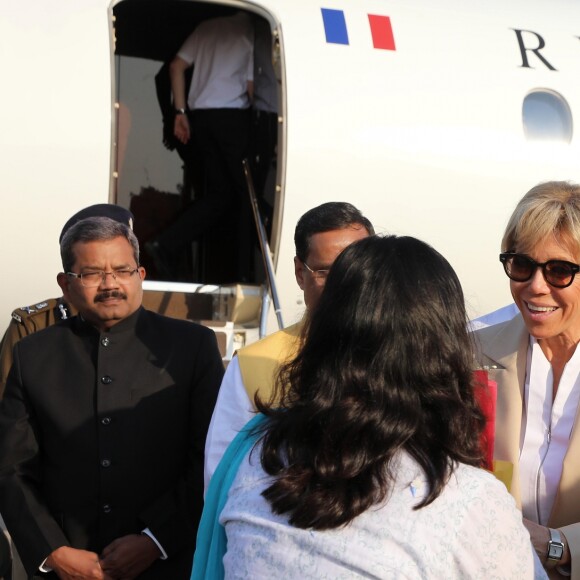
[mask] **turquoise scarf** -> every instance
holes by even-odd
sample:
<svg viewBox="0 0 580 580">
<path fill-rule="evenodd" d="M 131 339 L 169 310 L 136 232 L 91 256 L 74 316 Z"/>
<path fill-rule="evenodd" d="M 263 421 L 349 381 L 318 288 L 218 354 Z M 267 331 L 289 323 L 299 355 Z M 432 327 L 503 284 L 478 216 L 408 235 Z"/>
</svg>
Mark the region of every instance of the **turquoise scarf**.
<svg viewBox="0 0 580 580">
<path fill-rule="evenodd" d="M 229 490 L 237 474 L 240 464 L 257 440 L 256 428 L 263 424 L 268 419 L 263 415 L 259 414 L 244 426 L 226 450 L 212 477 L 205 496 L 204 507 L 199 526 L 191 580 L 220 580 L 224 578 L 223 558 L 227 549 L 227 540 L 224 527 L 219 523 L 219 517 L 228 498 Z"/>
</svg>

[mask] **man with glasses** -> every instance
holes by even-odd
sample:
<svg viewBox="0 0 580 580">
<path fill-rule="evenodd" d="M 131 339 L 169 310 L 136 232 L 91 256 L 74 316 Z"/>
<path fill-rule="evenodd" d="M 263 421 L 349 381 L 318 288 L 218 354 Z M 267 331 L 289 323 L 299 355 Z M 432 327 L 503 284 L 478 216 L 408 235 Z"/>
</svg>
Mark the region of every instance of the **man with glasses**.
<svg viewBox="0 0 580 580">
<path fill-rule="evenodd" d="M 189 579 L 197 525 L 203 502 L 203 444 L 224 369 L 213 331 L 192 323 L 161 316 L 141 308 L 145 271 L 139 264 L 139 249 L 136 237 L 128 226 L 103 217 L 83 219 L 68 230 L 61 241 L 62 272 L 56 277 L 66 301 L 74 305 L 79 314 L 20 341 L 14 349 L 14 361 L 0 408 L 0 509 L 30 578 L 53 570 L 59 577 L 102 578 Z"/>
<path fill-rule="evenodd" d="M 12 352 L 15 344 L 24 337 L 34 333 L 76 314 L 74 307 L 66 302 L 63 297 L 41 300 L 31 305 L 18 308 L 12 312 L 11 319 L 0 345 L 0 400 L 4 391 L 7 377 L 12 364 Z M 65 224 L 59 237 L 59 244 L 67 230 L 80 220 L 90 217 L 107 217 L 133 228 L 133 215 L 129 210 L 114 204 L 103 203 L 89 206 L 74 214 Z"/>
<path fill-rule="evenodd" d="M 239 351 L 229 365 L 224 377 L 208 433 L 205 452 L 205 481 L 207 485 L 225 450 L 238 432 L 255 413 L 254 398 L 257 391 L 263 400 L 268 400 L 279 366 L 295 353 L 299 345 L 302 326 L 299 322 Z M 353 205 L 343 202 L 329 202 L 309 210 L 298 221 L 294 236 L 296 252 L 294 263 L 296 281 L 303 292 L 307 312 L 314 309 L 323 290 L 328 271 L 339 254 L 352 243 L 375 233 L 370 221 Z"/>
<path fill-rule="evenodd" d="M 12 355 L 15 344 L 24 337 L 39 331 L 76 314 L 76 309 L 62 297 L 56 298 L 51 298 L 38 301 L 31 305 L 18 308 L 13 311 L 6 331 L 0 343 L 0 400 L 2 399 L 8 375 L 13 362 Z M 132 229 L 134 217 L 130 211 L 118 205 L 106 203 L 102 203 L 89 206 L 74 214 L 65 224 L 59 237 L 59 244 L 67 230 L 80 220 L 90 217 L 108 217 L 114 220 L 127 225 Z M 17 552 L 13 550 L 13 560 L 9 550 L 3 551 L 0 546 L 0 570 L 9 565 L 12 559 L 12 580 L 23 580 L 26 576 Z M 0 532 L 6 529 L 0 516 Z M 3 532 L 0 536 L 0 545 L 3 541 Z"/>
</svg>

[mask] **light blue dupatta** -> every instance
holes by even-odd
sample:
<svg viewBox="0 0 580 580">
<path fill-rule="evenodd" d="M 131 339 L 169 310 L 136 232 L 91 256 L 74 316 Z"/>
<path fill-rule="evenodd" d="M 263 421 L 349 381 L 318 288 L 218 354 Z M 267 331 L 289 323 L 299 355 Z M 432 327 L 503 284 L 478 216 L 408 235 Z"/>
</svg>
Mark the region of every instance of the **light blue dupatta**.
<svg viewBox="0 0 580 580">
<path fill-rule="evenodd" d="M 199 526 L 191 580 L 220 580 L 224 578 L 223 558 L 227 548 L 227 540 L 224 527 L 219 523 L 219 517 L 227 501 L 229 490 L 237 474 L 240 464 L 257 440 L 256 427 L 260 426 L 267 420 L 264 415 L 259 414 L 244 426 L 228 447 L 216 469 L 212 477 L 205 496 L 204 507 Z"/>
</svg>

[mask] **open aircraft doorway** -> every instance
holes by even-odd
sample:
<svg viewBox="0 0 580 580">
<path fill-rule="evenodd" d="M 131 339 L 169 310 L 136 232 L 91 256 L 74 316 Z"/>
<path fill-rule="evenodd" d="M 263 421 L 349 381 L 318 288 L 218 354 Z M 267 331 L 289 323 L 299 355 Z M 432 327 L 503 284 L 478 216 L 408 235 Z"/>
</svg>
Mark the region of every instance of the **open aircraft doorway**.
<svg viewBox="0 0 580 580">
<path fill-rule="evenodd" d="M 135 217 L 135 230 L 142 249 L 142 263 L 148 270 L 148 279 L 209 285 L 241 283 L 259 285 L 265 282 L 265 274 L 247 189 L 240 193 L 235 201 L 211 227 L 169 254 L 166 269 L 159 268 L 159 256 L 153 256 L 150 242 L 166 235 L 190 205 L 204 199 L 207 180 L 199 168 L 203 166 L 202 152 L 191 145 L 194 140 L 184 146 L 175 139 L 173 132 L 175 110 L 172 98 L 169 65 L 186 39 L 201 22 L 213 18 L 231 16 L 239 10 L 248 14 L 255 30 L 265 31 L 267 48 L 275 77 L 278 110 L 274 118 L 274 136 L 271 158 L 260 167 L 256 159 L 263 160 L 267 155 L 259 156 L 253 122 L 249 127 L 248 154 L 263 220 L 275 255 L 281 220 L 284 142 L 283 83 L 279 28 L 272 16 L 252 6 L 251 12 L 241 3 L 230 4 L 175 0 L 121 0 L 111 5 L 113 49 L 113 130 L 111 200 L 131 210 Z"/>
</svg>

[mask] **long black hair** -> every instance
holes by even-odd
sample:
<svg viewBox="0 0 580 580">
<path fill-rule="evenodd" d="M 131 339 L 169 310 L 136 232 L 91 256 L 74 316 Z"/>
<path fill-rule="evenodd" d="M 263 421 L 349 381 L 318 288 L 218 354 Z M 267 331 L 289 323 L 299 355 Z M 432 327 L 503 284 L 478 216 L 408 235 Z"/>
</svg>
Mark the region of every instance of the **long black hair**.
<svg viewBox="0 0 580 580">
<path fill-rule="evenodd" d="M 259 410 L 270 417 L 263 435 L 261 460 L 264 470 L 275 479 L 263 494 L 277 514 L 288 514 L 290 523 L 300 528 L 329 529 L 339 527 L 386 498 L 395 475 L 393 459 L 401 449 L 407 451 L 422 467 L 430 489 L 416 509 L 431 503 L 441 493 L 457 462 L 480 466 L 483 459 L 479 439 L 485 420 L 475 400 L 472 384 L 473 356 L 461 286 L 450 264 L 430 246 L 412 237 L 373 237 L 358 241 L 344 250 L 333 265 L 319 304 L 307 324 L 303 347 L 295 359 L 280 369 L 273 404 L 256 400 Z"/>
</svg>

